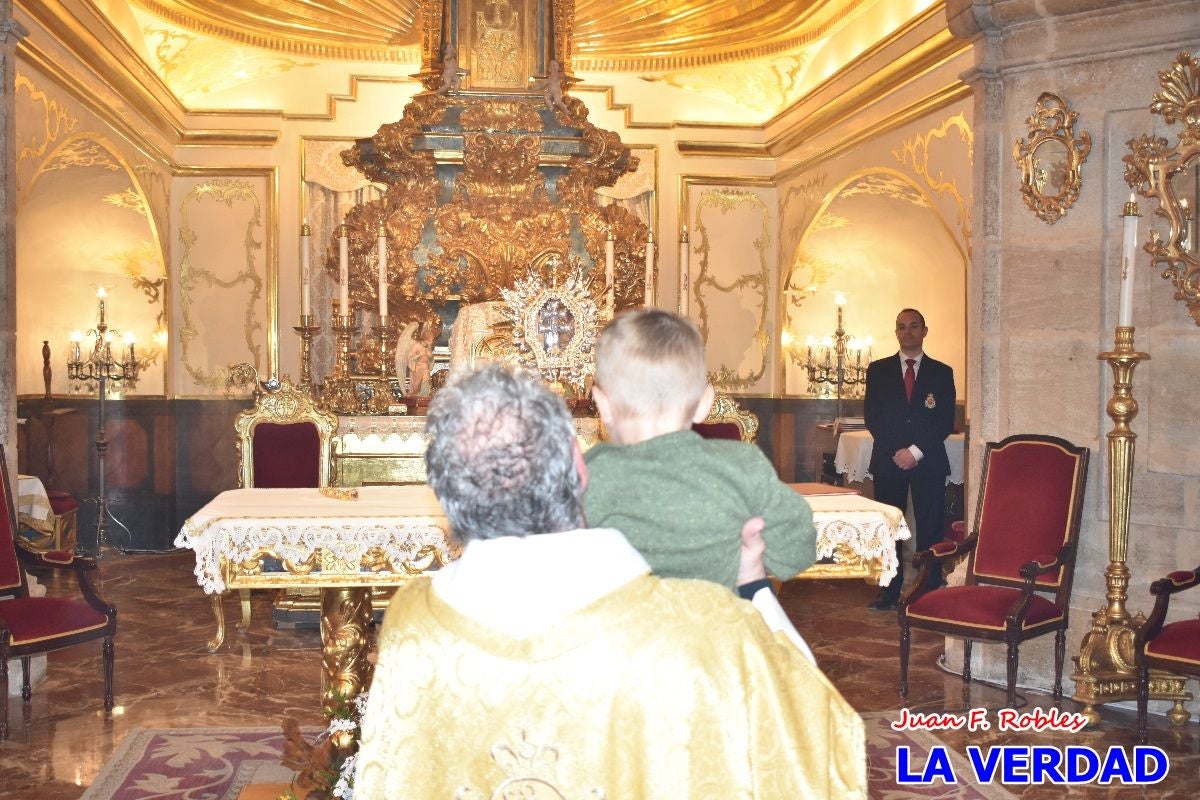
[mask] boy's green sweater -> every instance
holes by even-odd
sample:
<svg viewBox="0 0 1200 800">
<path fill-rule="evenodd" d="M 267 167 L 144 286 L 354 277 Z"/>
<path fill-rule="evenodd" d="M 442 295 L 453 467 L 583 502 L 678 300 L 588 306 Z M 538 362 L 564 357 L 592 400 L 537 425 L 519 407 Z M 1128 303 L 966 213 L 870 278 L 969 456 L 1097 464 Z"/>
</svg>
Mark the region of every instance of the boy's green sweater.
<svg viewBox="0 0 1200 800">
<path fill-rule="evenodd" d="M 735 589 L 743 524 L 754 516 L 765 518 L 766 568 L 778 578 L 788 579 L 815 563 L 815 531 L 809 504 L 780 480 L 771 464 L 755 445 L 727 440 L 707 440 L 688 429 L 630 445 L 597 444 L 584 455 L 590 479 L 584 497 L 585 518 L 589 527 L 610 527 L 621 531 L 648 561 L 655 574 L 665 577 L 706 579 Z"/>
</svg>

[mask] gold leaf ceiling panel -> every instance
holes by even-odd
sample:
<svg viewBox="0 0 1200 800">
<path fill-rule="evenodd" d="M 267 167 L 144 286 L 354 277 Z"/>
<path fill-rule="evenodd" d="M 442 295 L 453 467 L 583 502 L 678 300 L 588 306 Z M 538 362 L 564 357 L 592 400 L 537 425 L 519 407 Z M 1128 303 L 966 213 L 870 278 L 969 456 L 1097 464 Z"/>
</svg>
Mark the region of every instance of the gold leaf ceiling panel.
<svg viewBox="0 0 1200 800">
<path fill-rule="evenodd" d="M 420 0 L 235 0 L 129 0 L 135 5 L 178 26 L 203 34 L 249 46 L 331 59 L 386 61 L 407 61 L 412 55 L 401 46 L 417 44 L 420 34 L 416 21 Z"/>
<path fill-rule="evenodd" d="M 575 0 L 573 62 L 574 70 L 661 72 L 767 57 L 811 44 L 826 36 L 858 11 L 861 4 L 850 0 Z M 417 23 L 422 0 L 150 0 L 128 0 L 132 4 L 185 29 L 239 44 L 321 58 L 402 62 L 411 59 L 411 46 L 419 43 L 422 27 Z"/>
</svg>

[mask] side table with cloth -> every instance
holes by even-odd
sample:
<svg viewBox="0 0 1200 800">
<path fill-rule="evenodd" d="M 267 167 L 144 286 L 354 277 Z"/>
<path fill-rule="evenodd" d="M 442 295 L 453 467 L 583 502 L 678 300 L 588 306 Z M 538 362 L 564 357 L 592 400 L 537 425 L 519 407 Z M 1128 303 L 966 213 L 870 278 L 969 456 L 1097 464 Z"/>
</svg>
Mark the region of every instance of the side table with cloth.
<svg viewBox="0 0 1200 800">
<path fill-rule="evenodd" d="M 78 501 L 67 492 L 46 490 L 41 479 L 35 476 L 20 474 L 18 480 L 17 510 L 19 523 L 41 535 L 32 545 L 39 548 L 68 551 L 76 546 L 76 516 L 79 505 Z"/>
<path fill-rule="evenodd" d="M 835 462 L 838 473 L 845 475 L 848 483 L 861 482 L 871 477 L 869 469 L 870 460 L 874 442 L 870 432 L 866 430 L 853 430 L 841 433 L 838 439 Z M 953 433 L 946 440 L 946 451 L 950 466 L 950 472 L 945 483 L 961 485 L 964 481 L 965 435 L 961 433 Z"/>
<path fill-rule="evenodd" d="M 896 542 L 909 539 L 911 534 L 903 515 L 898 509 L 852 492 L 814 495 L 802 490 L 798 484 L 791 485 L 802 493 L 810 506 L 817 534 L 816 545 L 818 563 L 793 577 L 803 579 L 844 578 L 860 577 L 885 587 L 897 573 Z"/>
<path fill-rule="evenodd" d="M 223 644 L 225 630 L 221 595 L 231 589 L 318 587 L 321 591 L 321 629 L 323 648 L 323 707 L 328 715 L 340 696 L 355 696 L 365 684 L 369 670 L 366 633 L 371 617 L 370 587 L 402 584 L 411 576 L 456 558 L 459 549 L 451 542 L 448 522 L 430 488 L 422 486 L 375 486 L 350 489 L 240 489 L 223 492 L 184 523 L 174 545 L 195 551 L 197 583 L 211 596 L 218 632 L 207 648 L 213 652 Z"/>
</svg>

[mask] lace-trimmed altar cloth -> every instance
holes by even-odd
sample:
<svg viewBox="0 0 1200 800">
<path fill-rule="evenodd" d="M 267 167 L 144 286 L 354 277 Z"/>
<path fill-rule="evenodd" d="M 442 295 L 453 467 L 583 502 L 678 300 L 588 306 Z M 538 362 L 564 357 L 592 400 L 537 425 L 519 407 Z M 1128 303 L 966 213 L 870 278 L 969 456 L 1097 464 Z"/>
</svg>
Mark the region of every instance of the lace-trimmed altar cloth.
<svg viewBox="0 0 1200 800">
<path fill-rule="evenodd" d="M 813 512 L 813 521 L 817 532 L 816 547 L 818 559 L 831 558 L 837 545 L 843 544 L 865 560 L 877 562 L 880 570 L 879 585 L 886 586 L 896 574 L 898 566 L 895 542 L 909 539 L 911 534 L 903 515 L 897 508 L 855 494 L 805 496 Z"/>
<path fill-rule="evenodd" d="M 839 436 L 835 456 L 835 466 L 839 474 L 845 475 L 847 483 L 859 483 L 871 477 L 869 469 L 874 440 L 868 430 L 851 430 L 843 433 Z M 965 436 L 961 433 L 953 433 L 947 438 L 945 445 L 950 467 L 950 473 L 946 479 L 946 483 L 960 485 L 964 483 Z"/>
<path fill-rule="evenodd" d="M 361 571 L 405 573 L 426 548 L 435 548 L 445 562 L 455 557 L 458 551 L 449 541 L 449 524 L 431 489 L 425 485 L 359 487 L 357 499 L 345 500 L 322 496 L 319 489 L 240 489 L 223 492 L 185 522 L 173 544 L 196 552 L 196 580 L 208 595 L 226 591 L 224 564 L 240 564 L 266 553 L 290 565 L 304 564 L 316 555 L 359 566 L 367 556 L 370 564 Z M 325 571 L 330 586 L 355 583 L 352 573 Z"/>
</svg>

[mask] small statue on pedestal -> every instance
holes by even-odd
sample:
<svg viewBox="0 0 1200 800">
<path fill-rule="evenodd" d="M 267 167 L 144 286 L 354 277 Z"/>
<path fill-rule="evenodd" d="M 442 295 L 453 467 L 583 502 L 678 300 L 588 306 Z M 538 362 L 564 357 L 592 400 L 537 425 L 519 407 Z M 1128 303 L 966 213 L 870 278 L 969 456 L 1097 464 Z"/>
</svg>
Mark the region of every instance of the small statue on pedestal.
<svg viewBox="0 0 1200 800">
<path fill-rule="evenodd" d="M 452 44 L 446 44 L 443 51 L 443 66 L 441 80 L 441 84 L 435 93 L 439 95 L 445 95 L 451 92 L 458 93 L 461 89 L 461 82 L 463 77 L 471 72 L 469 70 L 460 68 L 457 55 L 457 47 Z"/>
</svg>

